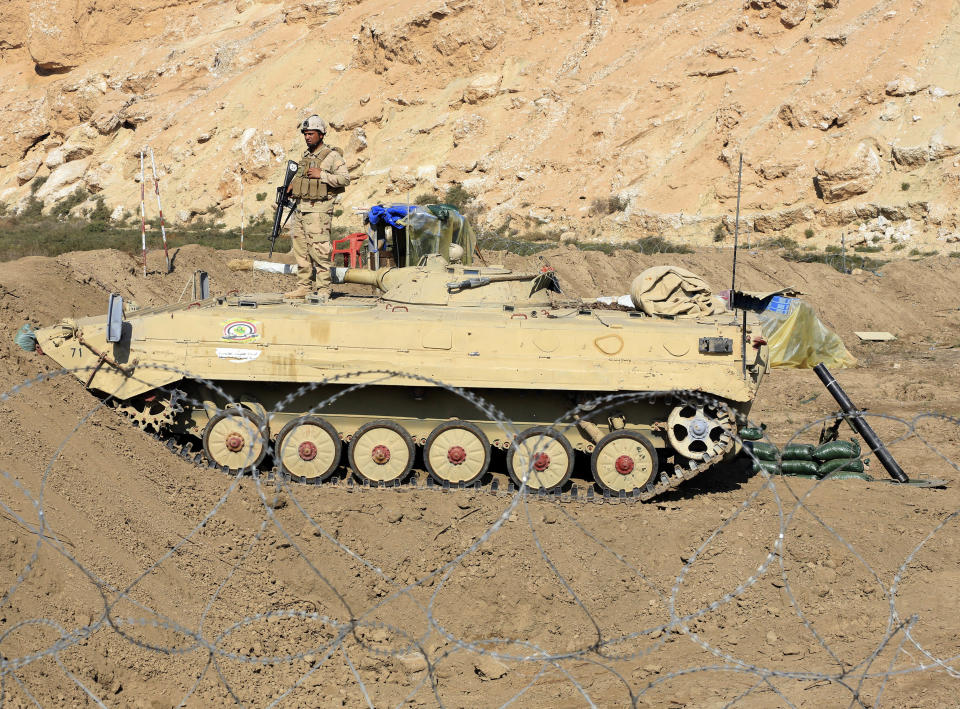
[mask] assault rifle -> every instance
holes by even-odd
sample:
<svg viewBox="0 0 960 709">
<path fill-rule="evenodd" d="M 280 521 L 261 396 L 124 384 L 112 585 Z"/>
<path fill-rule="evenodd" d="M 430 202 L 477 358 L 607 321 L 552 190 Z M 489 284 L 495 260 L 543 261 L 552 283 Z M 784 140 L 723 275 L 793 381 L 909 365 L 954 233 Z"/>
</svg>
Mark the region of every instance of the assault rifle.
<svg viewBox="0 0 960 709">
<path fill-rule="evenodd" d="M 272 258 L 272 254 L 274 250 L 276 241 L 279 237 L 280 231 L 289 219 L 297 205 L 297 200 L 291 199 L 288 195 L 288 190 L 291 182 L 297 171 L 299 166 L 297 162 L 291 160 L 287 162 L 282 186 L 276 187 L 276 209 L 274 222 L 272 231 L 269 238 L 270 244 L 270 250 L 268 258 Z M 286 207 L 289 211 L 285 220 L 283 217 L 283 212 Z"/>
</svg>

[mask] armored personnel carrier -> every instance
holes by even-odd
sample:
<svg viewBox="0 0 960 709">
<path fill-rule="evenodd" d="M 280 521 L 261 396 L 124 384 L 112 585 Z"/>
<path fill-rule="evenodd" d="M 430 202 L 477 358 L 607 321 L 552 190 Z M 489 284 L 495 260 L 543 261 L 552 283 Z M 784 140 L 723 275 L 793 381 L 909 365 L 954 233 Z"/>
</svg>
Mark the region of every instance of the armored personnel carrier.
<svg viewBox="0 0 960 709">
<path fill-rule="evenodd" d="M 345 462 L 359 481 L 388 486 L 402 481 L 421 456 L 424 468 L 440 484 L 472 485 L 486 476 L 494 448 L 503 449 L 507 471 L 514 481 L 535 490 L 556 491 L 568 481 L 579 457 L 602 490 L 650 498 L 677 486 L 735 451 L 736 413 L 747 414 L 767 365 L 758 324 L 728 312 L 684 318 L 652 316 L 637 308 L 605 308 L 564 297 L 550 268 L 523 274 L 500 267 L 455 265 L 434 254 L 413 267 L 332 270 L 334 282 L 370 285 L 370 295 L 341 294 L 291 303 L 274 294 L 214 296 L 193 303 L 127 311 L 114 295 L 108 315 L 61 322 L 37 332 L 39 349 L 63 367 L 72 368 L 90 390 L 115 402 L 141 426 L 169 436 L 198 438 L 210 463 L 231 470 L 272 466 L 296 482 L 323 482 Z"/>
</svg>

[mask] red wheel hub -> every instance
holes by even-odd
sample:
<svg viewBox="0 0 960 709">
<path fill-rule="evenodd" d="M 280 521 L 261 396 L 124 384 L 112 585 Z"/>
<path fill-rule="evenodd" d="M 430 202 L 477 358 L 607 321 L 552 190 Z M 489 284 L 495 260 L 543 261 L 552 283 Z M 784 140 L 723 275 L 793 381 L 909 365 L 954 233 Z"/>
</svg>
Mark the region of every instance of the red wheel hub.
<svg viewBox="0 0 960 709">
<path fill-rule="evenodd" d="M 371 456 L 374 462 L 379 465 L 383 465 L 389 462 L 391 456 L 389 448 L 381 444 L 374 447 L 371 452 Z"/>
<path fill-rule="evenodd" d="M 235 453 L 241 451 L 244 446 L 244 439 L 240 433 L 235 432 L 227 435 L 225 441 L 226 448 L 230 451 Z"/>
<path fill-rule="evenodd" d="M 616 471 L 621 475 L 629 475 L 634 469 L 635 465 L 633 459 L 627 455 L 621 455 L 616 459 L 615 466 Z"/>
<path fill-rule="evenodd" d="M 538 472 L 544 472 L 549 467 L 551 460 L 548 454 L 541 452 L 534 457 L 533 468 Z"/>
<path fill-rule="evenodd" d="M 466 451 L 460 446 L 454 446 L 450 448 L 449 447 L 447 456 L 450 463 L 456 465 L 462 464 L 466 459 Z"/>
<path fill-rule="evenodd" d="M 298 454 L 301 460 L 306 461 L 311 461 L 317 456 L 317 448 L 315 444 L 309 441 L 305 441 L 298 446 Z"/>
</svg>

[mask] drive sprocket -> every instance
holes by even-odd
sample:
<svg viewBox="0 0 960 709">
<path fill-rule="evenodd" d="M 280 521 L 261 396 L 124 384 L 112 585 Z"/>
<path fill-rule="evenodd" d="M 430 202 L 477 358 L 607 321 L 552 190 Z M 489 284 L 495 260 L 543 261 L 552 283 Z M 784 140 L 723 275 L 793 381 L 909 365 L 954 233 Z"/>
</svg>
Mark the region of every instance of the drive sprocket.
<svg viewBox="0 0 960 709">
<path fill-rule="evenodd" d="M 183 411 L 183 407 L 178 403 L 183 397 L 180 392 L 174 391 L 169 398 L 154 397 L 133 399 L 115 403 L 115 410 L 143 431 L 151 430 L 155 433 L 160 433 L 163 429 L 171 427 L 174 423 L 177 415 Z"/>
<path fill-rule="evenodd" d="M 728 408 L 701 402 L 688 402 L 674 407 L 668 416 L 666 430 L 669 443 L 677 453 L 690 460 L 701 461 L 715 457 L 725 449 L 736 430 L 735 419 Z"/>
</svg>

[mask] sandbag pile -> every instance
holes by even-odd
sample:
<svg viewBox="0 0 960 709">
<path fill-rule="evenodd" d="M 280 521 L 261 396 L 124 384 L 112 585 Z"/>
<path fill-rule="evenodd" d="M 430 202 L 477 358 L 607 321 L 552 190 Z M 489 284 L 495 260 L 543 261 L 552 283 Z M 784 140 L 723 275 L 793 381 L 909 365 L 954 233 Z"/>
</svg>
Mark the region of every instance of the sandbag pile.
<svg viewBox="0 0 960 709">
<path fill-rule="evenodd" d="M 827 442 L 819 445 L 796 443 L 786 445 L 782 451 L 775 445 L 759 440 L 765 434 L 762 428 L 745 427 L 740 429 L 740 435 L 746 451 L 752 454 L 754 472 L 766 471 L 771 474 L 806 475 L 822 478 L 834 473 L 864 473 L 864 462 L 860 457 L 861 449 L 859 443 L 853 439 L 846 441 L 841 440 Z"/>
</svg>

